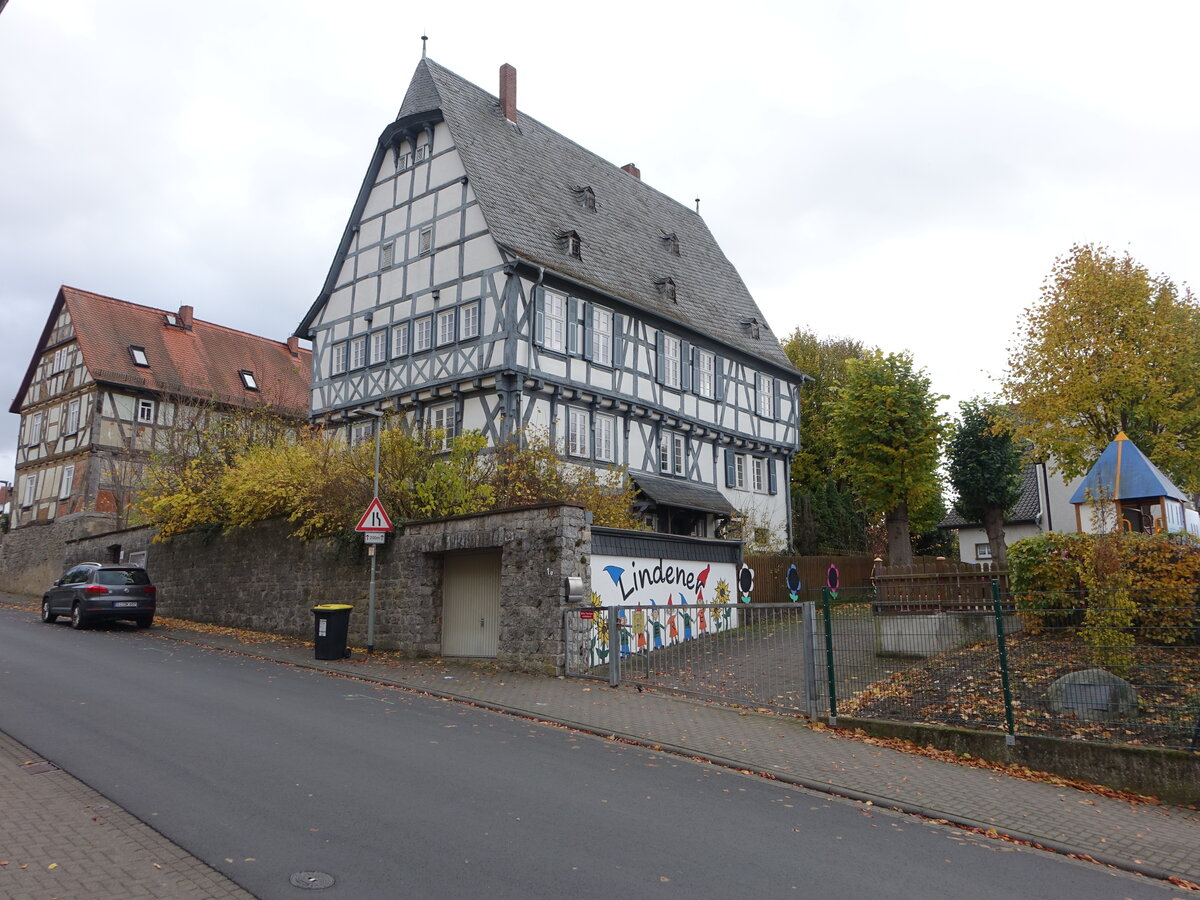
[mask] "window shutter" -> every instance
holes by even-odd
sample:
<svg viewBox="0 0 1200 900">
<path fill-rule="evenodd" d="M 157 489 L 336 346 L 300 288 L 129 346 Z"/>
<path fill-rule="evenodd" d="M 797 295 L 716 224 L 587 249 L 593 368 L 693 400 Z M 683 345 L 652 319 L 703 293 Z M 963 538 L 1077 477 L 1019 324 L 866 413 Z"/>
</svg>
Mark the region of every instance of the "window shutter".
<svg viewBox="0 0 1200 900">
<path fill-rule="evenodd" d="M 778 421 L 781 417 L 782 401 L 782 385 L 780 379 L 776 378 L 773 381 L 773 418 Z"/>
<path fill-rule="evenodd" d="M 594 317 L 594 306 L 589 303 L 584 306 L 584 330 L 582 354 L 584 358 L 590 361 L 593 359 L 593 339 Z"/>
<path fill-rule="evenodd" d="M 767 466 L 768 484 L 768 493 L 773 495 L 778 493 L 778 488 L 776 466 L 776 459 L 766 459 Z"/>
<path fill-rule="evenodd" d="M 686 392 L 691 390 L 692 357 L 692 346 L 685 341 L 680 341 L 680 390 Z"/>
<path fill-rule="evenodd" d="M 614 313 L 612 320 L 612 364 L 614 368 L 620 368 L 623 360 L 623 339 L 624 317 Z"/>
<path fill-rule="evenodd" d="M 570 354 L 577 354 L 580 349 L 578 345 L 579 336 L 578 333 L 578 301 L 573 297 L 569 297 L 567 301 L 566 316 L 566 323 L 567 333 L 566 337 L 567 351 Z"/>
<path fill-rule="evenodd" d="M 665 355 L 665 334 L 660 330 L 656 332 L 656 361 L 655 380 L 660 384 L 664 382 Z"/>
<path fill-rule="evenodd" d="M 736 470 L 735 455 L 732 449 L 725 449 L 725 482 L 727 487 L 736 487 Z"/>
<path fill-rule="evenodd" d="M 725 386 L 723 361 L 721 357 L 715 355 L 713 364 L 714 374 L 714 392 L 716 402 L 725 402 Z"/>
<path fill-rule="evenodd" d="M 539 287 L 536 290 L 534 298 L 534 332 L 533 336 L 534 342 L 540 345 L 544 345 L 544 328 L 545 304 L 544 289 Z"/>
</svg>

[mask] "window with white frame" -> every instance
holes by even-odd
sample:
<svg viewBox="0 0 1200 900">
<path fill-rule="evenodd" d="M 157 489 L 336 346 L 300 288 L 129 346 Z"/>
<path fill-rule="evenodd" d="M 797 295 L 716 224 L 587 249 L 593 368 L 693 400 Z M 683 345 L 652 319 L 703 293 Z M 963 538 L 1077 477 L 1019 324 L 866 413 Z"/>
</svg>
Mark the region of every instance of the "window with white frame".
<svg viewBox="0 0 1200 900">
<path fill-rule="evenodd" d="M 79 428 L 81 401 L 78 397 L 68 402 L 67 407 L 64 433 L 70 435 L 76 434 Z"/>
<path fill-rule="evenodd" d="M 239 370 L 239 376 L 244 386 L 247 390 L 258 391 L 259 387 L 253 372 L 250 370 Z"/>
<path fill-rule="evenodd" d="M 547 290 L 544 294 L 544 298 L 542 314 L 542 343 L 545 348 L 556 351 L 565 351 L 566 317 L 567 298 L 563 295 Z"/>
<path fill-rule="evenodd" d="M 678 389 L 681 383 L 681 342 L 679 338 L 668 335 L 663 335 L 663 371 L 661 375 L 662 383 L 668 387 Z"/>
<path fill-rule="evenodd" d="M 477 301 L 464 305 L 461 310 L 460 325 L 460 337 L 465 340 L 478 337 L 480 333 L 480 305 Z"/>
<path fill-rule="evenodd" d="M 432 317 L 426 316 L 414 321 L 413 349 L 415 353 L 428 350 L 432 347 Z"/>
<path fill-rule="evenodd" d="M 592 318 L 592 337 L 591 358 L 594 363 L 609 367 L 612 363 L 613 339 L 613 315 L 612 311 L 599 307 L 593 307 Z"/>
<path fill-rule="evenodd" d="M 333 345 L 332 349 L 331 372 L 332 375 L 340 374 L 346 372 L 348 360 L 348 348 L 347 343 L 343 341 Z"/>
<path fill-rule="evenodd" d="M 355 446 L 373 440 L 374 434 L 375 420 L 370 421 L 356 422 L 352 423 L 349 432 L 349 441 L 351 446 Z"/>
<path fill-rule="evenodd" d="M 128 349 L 130 353 L 132 360 L 136 366 L 143 367 L 149 367 L 148 358 L 144 347 L 131 345 Z"/>
<path fill-rule="evenodd" d="M 756 380 L 757 411 L 760 416 L 768 418 L 773 417 L 773 393 L 774 379 L 762 373 L 757 373 Z"/>
<path fill-rule="evenodd" d="M 362 336 L 351 339 L 350 344 L 350 367 L 353 369 L 361 368 L 367 365 L 367 340 L 366 336 Z"/>
<path fill-rule="evenodd" d="M 58 373 L 64 370 L 67 364 L 67 348 L 59 348 L 55 353 L 52 366 L 52 374 Z"/>
<path fill-rule="evenodd" d="M 430 407 L 428 417 L 428 427 L 431 433 L 431 440 L 436 450 L 449 450 L 449 444 L 455 433 L 454 404 L 446 404 L 440 406 Z"/>
<path fill-rule="evenodd" d="M 568 408 L 567 451 L 569 455 L 586 458 L 589 454 L 589 441 L 588 437 L 589 425 L 589 414 L 587 410 L 572 408 Z"/>
<path fill-rule="evenodd" d="M 452 343 L 456 340 L 456 309 L 443 310 L 437 314 L 437 343 L 440 346 Z"/>
<path fill-rule="evenodd" d="M 615 462 L 614 449 L 615 419 L 612 415 L 598 414 L 595 418 L 595 455 L 597 459 L 610 462 Z"/>
<path fill-rule="evenodd" d="M 406 356 L 410 350 L 410 329 L 408 321 L 392 326 L 392 357 Z"/>
<path fill-rule="evenodd" d="M 746 468 L 746 458 L 744 454 L 737 454 L 734 459 L 735 473 L 735 487 L 741 489 L 745 489 L 747 485 Z"/>
<path fill-rule="evenodd" d="M 699 350 L 697 354 L 697 363 L 696 390 L 702 396 L 708 398 L 715 398 L 715 355 L 709 351 Z"/>
<path fill-rule="evenodd" d="M 26 444 L 30 446 L 39 444 L 42 439 L 44 417 L 44 413 L 40 411 L 32 414 L 29 419 L 29 423 Z"/>
<path fill-rule="evenodd" d="M 767 490 L 766 459 L 756 457 L 752 459 L 752 474 L 753 480 L 752 489 L 756 492 L 762 493 Z"/>
<path fill-rule="evenodd" d="M 59 499 L 64 500 L 69 498 L 72 492 L 75 467 L 73 464 L 63 467 L 59 493 Z"/>
<path fill-rule="evenodd" d="M 140 399 L 137 401 L 136 418 L 139 423 L 153 423 L 155 418 L 155 404 L 153 400 L 145 399 Z"/>
<path fill-rule="evenodd" d="M 373 365 L 381 363 L 388 359 L 388 330 L 385 328 L 373 332 L 371 336 L 370 357 L 370 363 Z"/>
<path fill-rule="evenodd" d="M 659 447 L 660 463 L 660 471 L 667 474 L 678 475 L 683 475 L 685 471 L 686 457 L 686 442 L 683 435 L 667 431 L 663 431 L 660 437 Z"/>
<path fill-rule="evenodd" d="M 978 560 L 992 560 L 991 548 L 989 543 L 975 543 L 975 558 Z"/>
<path fill-rule="evenodd" d="M 33 505 L 35 499 L 37 475 L 27 475 L 24 480 L 22 498 L 22 506 L 27 508 Z"/>
</svg>

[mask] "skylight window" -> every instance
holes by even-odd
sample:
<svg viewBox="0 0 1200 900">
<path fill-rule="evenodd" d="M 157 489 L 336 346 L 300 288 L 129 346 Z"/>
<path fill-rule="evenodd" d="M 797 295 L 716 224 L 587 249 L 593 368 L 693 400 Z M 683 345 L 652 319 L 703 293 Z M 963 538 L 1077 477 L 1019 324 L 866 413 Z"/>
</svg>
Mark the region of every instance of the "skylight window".
<svg viewBox="0 0 1200 900">
<path fill-rule="evenodd" d="M 136 366 L 143 367 L 149 367 L 149 364 L 145 349 L 144 347 L 132 345 L 128 348 L 133 362 Z"/>
<path fill-rule="evenodd" d="M 248 390 L 257 391 L 259 388 L 253 372 L 249 370 L 240 370 L 239 374 L 244 386 Z"/>
</svg>

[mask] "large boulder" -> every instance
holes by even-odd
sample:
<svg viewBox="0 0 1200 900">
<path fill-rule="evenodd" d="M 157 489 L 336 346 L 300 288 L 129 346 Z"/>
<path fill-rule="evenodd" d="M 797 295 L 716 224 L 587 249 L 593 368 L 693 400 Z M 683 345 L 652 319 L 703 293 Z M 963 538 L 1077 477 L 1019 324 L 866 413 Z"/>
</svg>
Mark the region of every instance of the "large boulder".
<svg viewBox="0 0 1200 900">
<path fill-rule="evenodd" d="M 1074 715 L 1077 719 L 1100 722 L 1133 721 L 1138 715 L 1138 702 L 1136 690 L 1129 682 L 1103 669 L 1096 668 L 1073 672 L 1059 678 L 1049 688 L 1047 698 L 1052 710 L 1061 715 Z"/>
</svg>

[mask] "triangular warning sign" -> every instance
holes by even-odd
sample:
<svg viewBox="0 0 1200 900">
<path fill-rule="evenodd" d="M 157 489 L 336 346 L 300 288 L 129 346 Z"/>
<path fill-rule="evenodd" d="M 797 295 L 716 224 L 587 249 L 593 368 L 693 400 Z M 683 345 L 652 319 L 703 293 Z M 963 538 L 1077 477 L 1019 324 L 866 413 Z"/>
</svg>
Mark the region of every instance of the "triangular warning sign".
<svg viewBox="0 0 1200 900">
<path fill-rule="evenodd" d="M 380 533 L 393 531 L 393 525 L 377 496 L 371 502 L 355 527 L 355 532 Z"/>
</svg>

